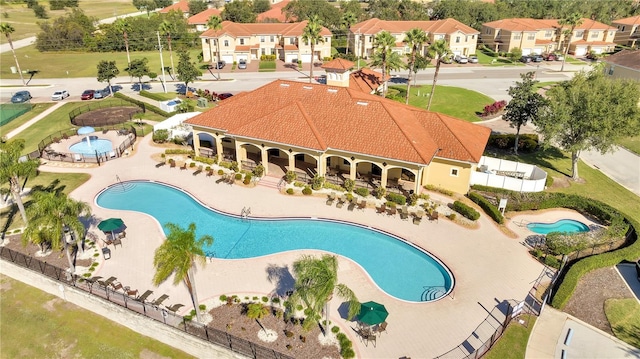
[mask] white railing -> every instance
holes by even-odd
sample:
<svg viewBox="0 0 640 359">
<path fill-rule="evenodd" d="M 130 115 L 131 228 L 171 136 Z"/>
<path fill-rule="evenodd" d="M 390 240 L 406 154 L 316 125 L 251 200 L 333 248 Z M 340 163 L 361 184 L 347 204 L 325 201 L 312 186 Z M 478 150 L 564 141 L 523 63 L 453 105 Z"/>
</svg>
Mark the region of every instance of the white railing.
<svg viewBox="0 0 640 359">
<path fill-rule="evenodd" d="M 534 165 L 523 163 L 482 156 L 478 166 L 478 171 L 472 173 L 470 182 L 472 186 L 476 184 L 486 186 L 506 189 L 521 192 L 538 192 L 544 190 L 547 176 L 546 172 Z"/>
</svg>

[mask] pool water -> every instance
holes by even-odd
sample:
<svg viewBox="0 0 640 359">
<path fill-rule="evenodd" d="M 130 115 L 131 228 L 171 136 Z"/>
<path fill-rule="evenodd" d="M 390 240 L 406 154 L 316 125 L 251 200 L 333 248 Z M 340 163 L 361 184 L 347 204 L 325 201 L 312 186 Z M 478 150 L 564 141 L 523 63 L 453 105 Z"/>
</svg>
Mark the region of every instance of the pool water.
<svg viewBox="0 0 640 359">
<path fill-rule="evenodd" d="M 97 150 L 97 154 L 107 153 L 113 151 L 112 141 L 105 139 L 100 139 L 96 137 L 92 136 L 88 143 L 86 137 L 80 142 L 71 145 L 69 149 L 74 153 L 85 155 L 95 155 Z"/>
<path fill-rule="evenodd" d="M 334 221 L 305 219 L 243 219 L 221 213 L 204 206 L 186 193 L 176 188 L 157 183 L 135 181 L 111 186 L 98 195 L 96 201 L 99 206 L 116 210 L 131 210 L 149 214 L 163 225 L 170 222 L 185 226 L 194 221 L 197 227 L 196 238 L 208 233 L 214 237 L 213 245 L 204 249 L 205 253 L 211 253 L 214 257 L 224 259 L 239 259 L 256 257 L 294 250 L 310 249 L 328 251 L 351 259 L 359 264 L 383 291 L 399 299 L 416 302 L 436 300 L 446 295 L 453 287 L 453 278 L 450 272 L 440 261 L 423 251 L 392 236 L 364 227 Z"/>
<path fill-rule="evenodd" d="M 575 220 L 567 219 L 563 219 L 552 223 L 529 223 L 527 226 L 528 229 L 536 233 L 543 234 L 547 234 L 553 232 L 560 232 L 569 234 L 589 231 L 589 227 L 583 223 Z"/>
</svg>

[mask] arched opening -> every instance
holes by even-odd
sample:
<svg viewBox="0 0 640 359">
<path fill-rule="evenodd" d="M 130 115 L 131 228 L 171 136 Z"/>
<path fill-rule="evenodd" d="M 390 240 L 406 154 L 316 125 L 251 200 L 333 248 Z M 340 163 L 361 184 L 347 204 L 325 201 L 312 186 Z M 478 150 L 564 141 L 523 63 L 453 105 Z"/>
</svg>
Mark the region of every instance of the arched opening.
<svg viewBox="0 0 640 359">
<path fill-rule="evenodd" d="M 356 163 L 356 177 L 355 181 L 356 187 L 362 187 L 371 190 L 375 189 L 381 186 L 382 168 L 376 164 L 371 162 L 364 161 Z"/>
<path fill-rule="evenodd" d="M 197 138 L 199 146 L 199 153 L 198 155 L 202 157 L 213 158 L 217 155 L 216 139 L 212 135 L 208 133 L 202 132 L 198 134 Z"/>
<path fill-rule="evenodd" d="M 240 146 L 241 153 L 239 155 L 240 164 L 242 169 L 251 171 L 259 164 L 261 163 L 262 159 L 261 149 L 257 146 L 252 144 L 244 144 Z"/>
<path fill-rule="evenodd" d="M 268 162 L 267 164 L 268 168 L 268 174 L 278 177 L 284 176 L 288 169 L 289 156 L 287 152 L 281 150 L 276 148 L 271 148 L 267 150 Z"/>
<path fill-rule="evenodd" d="M 237 161 L 235 146 L 235 139 L 227 137 L 224 137 L 221 139 L 222 143 L 222 156 L 223 160 L 231 162 L 232 161 Z"/>
<path fill-rule="evenodd" d="M 339 156 L 328 156 L 326 159 L 326 166 L 325 181 L 329 182 L 336 185 L 343 185 L 345 180 L 350 177 L 350 171 L 351 163 L 349 160 Z"/>
</svg>

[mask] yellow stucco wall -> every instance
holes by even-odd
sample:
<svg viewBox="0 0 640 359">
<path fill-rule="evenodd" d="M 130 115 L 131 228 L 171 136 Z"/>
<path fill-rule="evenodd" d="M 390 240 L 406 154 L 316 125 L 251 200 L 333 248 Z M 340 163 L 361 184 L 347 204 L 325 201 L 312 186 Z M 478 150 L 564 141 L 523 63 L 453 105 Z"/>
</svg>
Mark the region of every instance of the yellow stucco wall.
<svg viewBox="0 0 640 359">
<path fill-rule="evenodd" d="M 435 158 L 425 171 L 425 174 L 423 178 L 423 186 L 428 184 L 443 188 L 459 193 L 464 193 L 468 192 L 471 173 L 476 170 L 476 165 L 448 160 L 440 158 Z M 457 170 L 457 177 L 451 174 L 453 169 Z"/>
</svg>

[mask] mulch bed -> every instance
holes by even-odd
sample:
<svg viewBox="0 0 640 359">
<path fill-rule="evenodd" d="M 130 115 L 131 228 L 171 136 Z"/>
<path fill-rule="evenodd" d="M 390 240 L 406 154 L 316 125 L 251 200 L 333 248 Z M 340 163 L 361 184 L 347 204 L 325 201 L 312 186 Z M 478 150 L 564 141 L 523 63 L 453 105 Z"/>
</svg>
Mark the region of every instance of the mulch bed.
<svg viewBox="0 0 640 359">
<path fill-rule="evenodd" d="M 26 247 L 22 245 L 21 238 L 21 234 L 11 235 L 6 237 L 4 243 L 4 247 L 8 248 L 21 253 L 32 257 L 48 264 L 62 269 L 66 269 L 69 267 L 66 255 L 63 251 L 49 251 L 47 255 L 43 256 L 36 256 L 36 253 L 41 250 L 39 246 L 32 244 L 28 244 Z M 76 259 L 75 264 L 77 266 L 89 267 L 93 261 L 91 259 Z"/>
<path fill-rule="evenodd" d="M 632 294 L 626 286 L 624 282 L 613 267 L 608 267 L 594 270 L 583 276 L 580 280 L 573 295 L 564 309 L 565 312 L 574 316 L 585 322 L 606 332 L 613 335 L 613 333 L 604 311 L 604 301 L 611 298 L 633 298 Z"/>
<path fill-rule="evenodd" d="M 266 330 L 271 330 L 277 332 L 277 339 L 272 342 L 266 342 L 259 339 L 258 334 L 262 329 L 256 321 L 243 314 L 243 304 L 221 305 L 208 312 L 215 319 L 207 326 L 224 331 L 235 336 L 258 344 L 262 346 L 296 358 L 340 358 L 340 352 L 337 345 L 322 345 L 317 338 L 322 333 L 316 324 L 310 330 L 305 332 L 299 324 L 295 325 L 288 323 L 272 314 L 265 316 L 260 322 Z M 293 332 L 293 336 L 289 337 L 285 336 L 285 330 Z M 302 335 L 305 339 L 304 343 L 301 339 Z M 291 349 L 287 349 L 287 345 L 291 345 Z"/>
<path fill-rule="evenodd" d="M 72 120 L 72 123 L 77 126 L 87 126 L 96 127 L 108 125 L 116 123 L 122 123 L 130 120 L 132 115 L 140 111 L 139 107 L 131 106 L 133 107 L 112 107 L 93 110 L 79 115 Z"/>
</svg>

